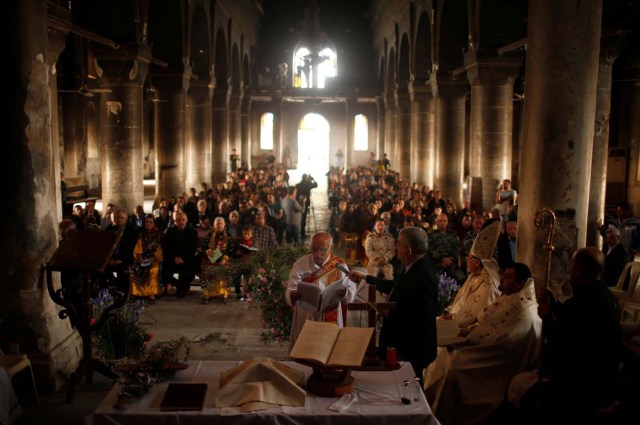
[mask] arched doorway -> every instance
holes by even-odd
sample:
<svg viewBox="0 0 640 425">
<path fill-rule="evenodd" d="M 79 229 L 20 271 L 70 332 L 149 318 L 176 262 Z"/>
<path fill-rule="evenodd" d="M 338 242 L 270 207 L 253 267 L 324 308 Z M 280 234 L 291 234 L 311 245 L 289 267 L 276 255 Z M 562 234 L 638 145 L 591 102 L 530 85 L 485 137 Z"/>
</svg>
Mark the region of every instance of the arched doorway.
<svg viewBox="0 0 640 425">
<path fill-rule="evenodd" d="M 298 128 L 298 166 L 293 175 L 289 172 L 292 182 L 296 183 L 300 180 L 303 173 L 312 175 L 316 180 L 318 184 L 318 189 L 326 190 L 327 184 L 325 176 L 329 169 L 329 138 L 330 126 L 327 120 L 321 115 L 315 113 L 311 113 L 304 116 L 300 121 Z"/>
</svg>

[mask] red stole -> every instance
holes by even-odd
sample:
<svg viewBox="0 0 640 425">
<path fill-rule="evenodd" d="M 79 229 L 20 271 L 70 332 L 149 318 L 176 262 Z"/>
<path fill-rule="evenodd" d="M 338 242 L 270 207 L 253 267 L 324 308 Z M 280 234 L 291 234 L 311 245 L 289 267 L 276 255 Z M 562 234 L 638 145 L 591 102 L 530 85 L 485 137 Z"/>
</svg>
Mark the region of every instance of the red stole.
<svg viewBox="0 0 640 425">
<path fill-rule="evenodd" d="M 308 283 L 312 283 L 321 278 L 327 276 L 326 281 L 329 282 L 327 286 L 337 282 L 341 277 L 341 271 L 336 268 L 336 265 L 345 263 L 345 261 L 339 257 L 332 255 L 324 265 L 303 279 L 304 282 Z M 322 321 L 326 322 L 337 323 L 338 317 L 338 309 L 337 306 L 333 308 L 325 310 L 322 314 Z"/>
</svg>

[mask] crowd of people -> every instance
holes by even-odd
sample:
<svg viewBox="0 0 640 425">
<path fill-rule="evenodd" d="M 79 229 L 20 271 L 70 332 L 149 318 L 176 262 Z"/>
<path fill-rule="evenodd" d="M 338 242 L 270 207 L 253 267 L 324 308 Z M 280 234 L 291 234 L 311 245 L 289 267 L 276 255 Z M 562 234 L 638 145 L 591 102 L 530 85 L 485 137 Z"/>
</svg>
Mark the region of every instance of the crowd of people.
<svg viewBox="0 0 640 425">
<path fill-rule="evenodd" d="M 440 191 L 401 180 L 398 173 L 388 167 L 375 165 L 349 169 L 331 168 L 327 174 L 328 202 L 331 213 L 328 230 L 314 234 L 310 241 L 311 253 L 293 264 L 285 300 L 294 310 L 294 324 L 290 341 L 292 345 L 305 320 L 324 320 L 344 325 L 344 305 L 354 299 L 357 284 L 363 281 L 374 286 L 398 307 L 384 314 L 378 348 L 380 357 L 385 359 L 387 347 L 397 348 L 398 356 L 412 365 L 437 416 L 472 423 L 489 418 L 501 406 L 511 377 L 536 366 L 543 349 L 550 372 L 559 373 L 552 362 L 564 340 L 542 335 L 543 325 L 551 329 L 549 315 L 540 308 L 528 266 L 516 262 L 516 249 L 518 193 L 505 179 L 496 193 L 496 205 L 480 212 L 461 208 L 445 199 Z M 130 214 L 108 203 L 103 218 L 92 203 L 75 207 L 73 216 L 64 221 L 65 232 L 70 228 L 118 231 L 123 234 L 104 273 L 104 280 L 152 303 L 163 294 L 187 295 L 196 275 L 201 277 L 203 303 L 216 296 L 226 301 L 232 287 L 240 299 L 244 293 L 239 281 L 229 282 L 224 271 L 232 261 L 241 260 L 257 250 L 272 248 L 284 243 L 302 243 L 305 239 L 311 192 L 318 183 L 306 173 L 298 184 L 290 184 L 286 168 L 267 161 L 265 166 L 251 170 L 231 157 L 233 168 L 226 181 L 191 189 L 188 193 L 159 200 L 149 215 L 139 206 Z M 589 294 L 575 299 L 577 312 L 603 291 L 602 277 L 608 285 L 617 280 L 616 270 L 628 260 L 628 251 L 617 247 L 622 236 L 615 226 L 602 226 L 607 245 L 603 254 L 579 251 L 572 264 L 571 279 L 576 294 Z M 337 282 L 344 288 L 331 312 L 306 310 L 298 301 L 297 286 L 303 282 L 325 287 Z M 463 346 L 437 348 L 436 320 L 456 320 L 465 342 Z M 463 285 L 453 303 L 437 318 L 438 280 L 444 273 Z M 597 354 L 608 363 L 599 381 L 609 385 L 616 356 Z M 570 319 L 566 315 L 553 315 L 555 334 L 569 331 L 561 321 Z M 492 384 L 480 391 L 472 386 L 472 379 L 493 379 Z M 615 315 L 615 299 L 610 306 L 596 305 L 609 320 Z M 613 319 L 600 331 L 613 332 L 619 325 Z M 620 226 L 627 231 L 630 223 L 622 210 Z M 565 381 L 548 391 L 565 391 Z M 344 260 L 333 255 L 337 247 L 344 252 Z M 459 397 L 465 399 L 465 409 L 456 408 Z M 593 290 L 579 289 L 578 284 L 592 285 Z M 574 350 L 584 346 L 583 341 L 575 341 Z M 354 269 L 354 265 L 366 268 L 367 274 Z M 614 251 L 618 261 L 607 260 Z M 335 266 L 350 264 L 351 270 Z M 519 352 L 517 362 L 510 358 Z M 603 397 L 598 403 L 612 401 Z"/>
</svg>

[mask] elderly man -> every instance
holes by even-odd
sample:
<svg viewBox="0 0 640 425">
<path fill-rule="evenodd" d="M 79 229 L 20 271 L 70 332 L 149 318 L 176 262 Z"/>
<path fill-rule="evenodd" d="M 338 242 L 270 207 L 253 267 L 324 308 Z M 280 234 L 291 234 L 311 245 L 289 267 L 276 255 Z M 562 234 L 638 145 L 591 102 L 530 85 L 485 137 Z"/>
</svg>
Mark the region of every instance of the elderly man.
<svg viewBox="0 0 640 425">
<path fill-rule="evenodd" d="M 340 270 L 335 266 L 344 265 L 346 261 L 332 254 L 333 240 L 328 232 L 318 232 L 312 238 L 310 247 L 312 253 L 302 257 L 295 262 L 291 270 L 285 293 L 286 302 L 294 308 L 294 313 L 290 337 L 289 351 L 291 351 L 306 320 L 334 322 L 343 327 L 342 304 L 353 301 L 357 286 Z M 338 285 L 342 286 L 335 294 L 340 297 L 340 301 L 323 311 L 318 311 L 318 306 L 300 301 L 302 295 L 298 292 L 298 286 L 303 282 L 317 286 L 322 290 L 332 285 Z"/>
<path fill-rule="evenodd" d="M 539 314 L 544 323 L 545 337 L 541 366 L 543 379 L 525 394 L 521 406 L 527 416 L 536 411 L 540 413 L 540 423 L 556 424 L 573 423 L 592 423 L 597 414 L 607 411 L 616 404 L 621 347 L 620 308 L 618 302 L 601 280 L 604 263 L 604 255 L 597 247 L 584 247 L 575 252 L 569 267 L 569 280 L 573 293 L 571 297 L 563 303 L 555 301 L 549 291 L 540 296 Z"/>
<path fill-rule="evenodd" d="M 604 270 L 602 274 L 602 279 L 605 285 L 610 286 L 616 286 L 616 285 L 623 270 L 629 259 L 627 251 L 621 243 L 621 235 L 619 230 L 613 226 L 609 226 L 606 231 L 606 244 L 603 248 L 603 252 L 605 256 Z"/>
<path fill-rule="evenodd" d="M 179 211 L 175 215 L 175 226 L 167 229 L 163 247 L 164 259 L 162 270 L 163 281 L 165 285 L 172 284 L 177 288 L 176 296 L 181 299 L 187 295 L 191 283 L 194 279 L 197 268 L 196 259 L 196 255 L 198 243 L 196 230 L 189 226 L 187 226 L 188 220 L 186 213 Z M 174 276 L 177 273 L 180 277 L 176 280 Z"/>
<path fill-rule="evenodd" d="M 423 369 L 436 358 L 436 332 L 435 311 L 437 303 L 437 283 L 434 270 L 427 255 L 428 245 L 428 236 L 422 228 L 408 227 L 401 230 L 396 244 L 397 256 L 404 266 L 405 272 L 394 281 L 365 275 L 354 270 L 350 273 L 349 278 L 356 282 L 365 279 L 367 283 L 375 285 L 382 293 L 388 294 L 388 302 L 396 302 L 396 309 L 391 311 L 384 317 L 379 338 L 379 356 L 385 359 L 387 348 L 396 347 L 398 357 L 411 363 L 417 378 L 422 378 Z"/>
<path fill-rule="evenodd" d="M 393 267 L 391 260 L 395 254 L 395 240 L 391 234 L 386 231 L 386 223 L 381 217 L 375 220 L 374 233 L 369 233 L 365 241 L 365 252 L 368 259 L 367 268 L 368 275 L 377 276 L 381 271 L 384 275 L 384 279 L 393 280 Z"/>
<path fill-rule="evenodd" d="M 500 271 L 498 265 L 493 258 L 493 254 L 500 232 L 500 222 L 497 218 L 486 222 L 485 226 L 481 229 L 466 259 L 467 269 L 469 274 L 467 279 L 455 297 L 453 302 L 445 309 L 441 318 L 445 320 L 453 319 L 457 321 L 459 327 L 465 327 L 476 321 L 478 316 L 486 306 L 492 303 L 499 295 L 498 287 L 500 283 Z"/>
<path fill-rule="evenodd" d="M 502 293 L 495 301 L 484 309 L 476 322 L 468 326 L 461 335 L 467 334 L 467 345 L 456 348 L 439 347 L 436 361 L 427 368 L 424 375 L 426 396 L 435 414 L 443 424 L 484 424 L 504 401 L 511 378 L 517 374 L 533 367 L 538 359 L 542 324 L 537 314 L 537 304 L 534 285 L 529 268 L 522 263 L 514 263 L 502 273 L 499 289 Z"/>
</svg>

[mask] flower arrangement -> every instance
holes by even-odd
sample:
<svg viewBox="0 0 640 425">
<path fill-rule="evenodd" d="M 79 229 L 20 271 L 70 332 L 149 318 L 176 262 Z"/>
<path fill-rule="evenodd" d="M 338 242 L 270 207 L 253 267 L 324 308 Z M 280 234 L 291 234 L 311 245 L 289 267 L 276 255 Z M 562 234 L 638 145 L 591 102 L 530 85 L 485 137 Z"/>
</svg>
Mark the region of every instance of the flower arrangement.
<svg viewBox="0 0 640 425">
<path fill-rule="evenodd" d="M 191 343 L 186 337 L 180 336 L 169 341 L 157 343 L 146 350 L 139 361 L 132 363 L 123 363 L 115 367 L 122 375 L 119 382 L 121 389 L 118 395 L 118 399 L 114 407 L 118 408 L 126 405 L 133 401 L 138 399 L 148 392 L 155 383 L 160 382 L 171 377 L 177 370 L 186 368 L 188 359 L 191 351 Z"/>
<path fill-rule="evenodd" d="M 139 325 L 139 320 L 144 310 L 143 302 L 139 300 L 134 303 L 126 304 L 119 308 L 111 311 L 101 327 L 92 334 L 94 345 L 101 358 L 106 359 L 139 358 L 144 349 L 144 343 L 151 340 L 152 335 Z M 92 325 L 98 322 L 108 307 L 114 303 L 114 297 L 107 289 L 99 290 L 98 296 L 91 299 L 93 311 Z"/>
<path fill-rule="evenodd" d="M 308 253 L 308 248 L 292 244 L 286 244 L 272 250 L 262 250 L 248 257 L 248 264 L 250 272 L 246 288 L 251 301 L 259 304 L 263 314 L 263 326 L 267 329 L 260 335 L 260 342 L 266 345 L 273 343 L 283 345 L 288 342 L 292 322 L 293 312 L 284 299 L 285 287 L 284 283 L 287 279 L 293 263 L 302 256 Z"/>
<path fill-rule="evenodd" d="M 437 315 L 441 315 L 446 307 L 450 305 L 460 288 L 460 286 L 456 280 L 445 273 L 440 275 L 438 283 L 438 307 L 436 313 Z"/>
</svg>

